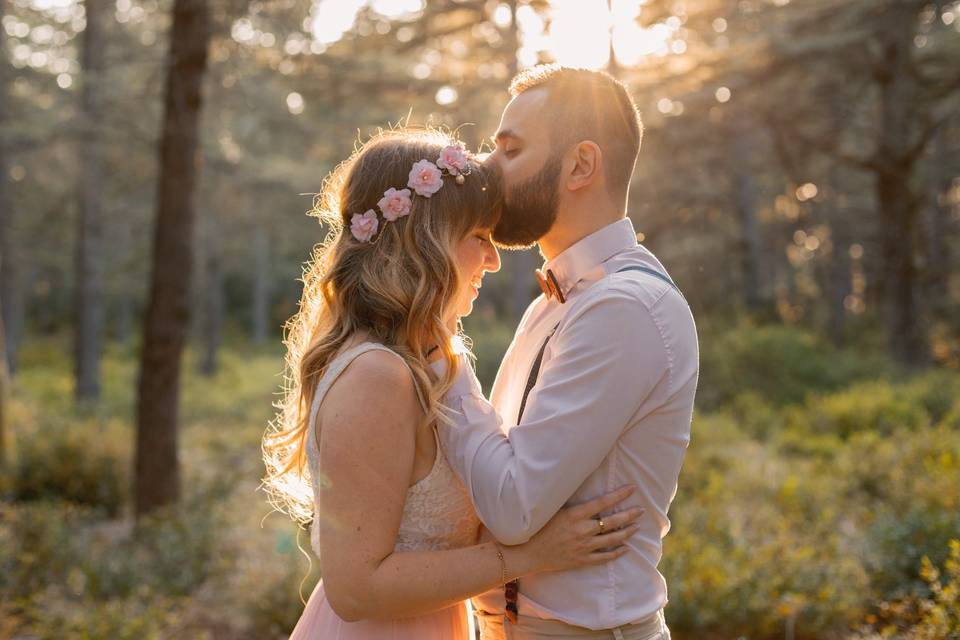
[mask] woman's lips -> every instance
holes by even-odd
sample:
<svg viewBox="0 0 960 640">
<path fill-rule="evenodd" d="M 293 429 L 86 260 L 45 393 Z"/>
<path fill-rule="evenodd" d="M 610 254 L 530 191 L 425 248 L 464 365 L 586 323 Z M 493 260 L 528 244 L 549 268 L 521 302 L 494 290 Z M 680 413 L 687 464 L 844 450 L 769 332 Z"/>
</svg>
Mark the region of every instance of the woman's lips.
<svg viewBox="0 0 960 640">
<path fill-rule="evenodd" d="M 471 287 L 474 291 L 474 297 L 478 297 L 480 288 L 482 288 L 482 276 L 476 277 L 471 281 Z"/>
</svg>

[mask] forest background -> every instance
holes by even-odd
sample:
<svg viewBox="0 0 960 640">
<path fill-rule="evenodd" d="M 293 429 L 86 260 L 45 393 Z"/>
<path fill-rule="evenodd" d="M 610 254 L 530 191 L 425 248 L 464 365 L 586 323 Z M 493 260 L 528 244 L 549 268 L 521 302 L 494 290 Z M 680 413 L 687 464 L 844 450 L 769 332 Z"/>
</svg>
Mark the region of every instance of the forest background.
<svg viewBox="0 0 960 640">
<path fill-rule="evenodd" d="M 377 128 L 403 122 L 455 128 L 472 149 L 490 145 L 513 73 L 541 61 L 603 69 L 627 83 L 647 127 L 628 205 L 639 239 L 663 261 L 691 304 L 700 329 L 702 369 L 693 434 L 660 564 L 671 591 L 666 617 L 676 639 L 959 638 L 960 619 L 960 3 L 942 0 L 60 0 L 2 0 L 0 38 L 0 305 L 2 309 L 0 433 L 0 638 L 286 638 L 319 575 L 303 534 L 256 490 L 263 472 L 258 447 L 282 381 L 281 327 L 296 310 L 302 264 L 327 232 L 307 213 L 327 173 Z M 530 251 L 504 254 L 504 268 L 489 278 L 465 329 L 473 339 L 483 386 L 488 389 L 522 310 L 539 291 L 532 273 L 541 260 Z"/>
</svg>

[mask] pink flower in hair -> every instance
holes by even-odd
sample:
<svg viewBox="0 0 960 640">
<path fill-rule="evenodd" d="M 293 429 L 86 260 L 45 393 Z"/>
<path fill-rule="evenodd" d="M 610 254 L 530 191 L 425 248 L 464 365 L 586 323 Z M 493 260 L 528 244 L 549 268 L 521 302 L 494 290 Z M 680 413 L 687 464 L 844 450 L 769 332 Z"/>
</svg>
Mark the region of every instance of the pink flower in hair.
<svg viewBox="0 0 960 640">
<path fill-rule="evenodd" d="M 386 220 L 393 222 L 399 218 L 408 215 L 411 210 L 411 191 L 408 189 L 402 189 L 398 190 L 391 187 L 385 192 L 383 197 L 377 204 L 383 215 Z"/>
<path fill-rule="evenodd" d="M 369 242 L 376 233 L 378 229 L 379 223 L 376 213 L 371 209 L 362 214 L 353 214 L 351 221 L 351 233 L 359 242 Z"/>
<path fill-rule="evenodd" d="M 441 169 L 446 169 L 450 174 L 455 176 L 469 168 L 469 162 L 465 150 L 461 145 L 450 145 L 443 148 L 435 165 Z"/>
<path fill-rule="evenodd" d="M 442 174 L 439 168 L 433 163 L 428 160 L 424 159 L 414 163 L 409 175 L 408 186 L 418 194 L 425 197 L 430 197 L 442 187 Z"/>
</svg>

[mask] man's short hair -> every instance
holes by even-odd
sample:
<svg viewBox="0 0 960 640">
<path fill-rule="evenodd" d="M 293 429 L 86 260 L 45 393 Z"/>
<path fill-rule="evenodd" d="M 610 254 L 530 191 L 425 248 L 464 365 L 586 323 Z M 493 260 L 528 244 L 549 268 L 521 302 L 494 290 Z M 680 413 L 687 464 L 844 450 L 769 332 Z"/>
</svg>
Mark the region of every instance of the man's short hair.
<svg viewBox="0 0 960 640">
<path fill-rule="evenodd" d="M 604 72 L 546 64 L 529 68 L 514 76 L 510 86 L 510 93 L 514 97 L 530 89 L 543 88 L 547 93 L 548 124 L 553 147 L 556 153 L 564 153 L 574 144 L 584 140 L 591 140 L 598 144 L 603 154 L 606 175 L 611 194 L 618 198 L 625 196 L 636 162 L 642 138 L 642 123 L 636 106 L 623 83 Z"/>
</svg>

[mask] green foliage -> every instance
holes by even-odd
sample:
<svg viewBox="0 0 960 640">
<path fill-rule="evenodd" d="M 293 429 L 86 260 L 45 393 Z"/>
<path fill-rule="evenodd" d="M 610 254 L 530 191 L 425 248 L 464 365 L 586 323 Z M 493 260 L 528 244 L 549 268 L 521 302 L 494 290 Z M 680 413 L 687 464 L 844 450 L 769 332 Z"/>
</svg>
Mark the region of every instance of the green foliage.
<svg viewBox="0 0 960 640">
<path fill-rule="evenodd" d="M 225 514 L 215 507 L 216 501 L 203 499 L 191 506 L 153 514 L 134 527 L 123 521 L 105 521 L 97 511 L 65 502 L 37 502 L 3 507 L 5 539 L 2 564 L 11 568 L 0 582 L 0 586 L 15 597 L 24 597 L 49 585 L 64 584 L 72 579 L 81 583 L 83 593 L 93 598 L 108 599 L 129 596 L 142 586 L 165 595 L 186 595 L 224 568 L 216 552 L 218 532 L 223 525 Z"/>
<path fill-rule="evenodd" d="M 732 329 L 717 330 L 708 327 L 700 336 L 701 358 L 701 377 L 698 392 L 698 406 L 703 409 L 716 409 L 731 402 L 746 390 L 752 392 L 769 404 L 776 406 L 803 402 L 809 393 L 834 391 L 856 380 L 881 376 L 889 369 L 883 357 L 872 354 L 867 355 L 853 350 L 838 350 L 827 345 L 823 339 L 808 331 L 783 325 L 756 326 L 750 323 L 742 323 Z"/>
<path fill-rule="evenodd" d="M 899 428 L 918 429 L 931 424 L 931 418 L 923 405 L 915 401 L 909 389 L 882 381 L 855 385 L 844 391 L 835 394 L 813 396 L 803 405 L 788 412 L 787 424 L 821 434 L 832 434 L 845 438 L 856 432 L 867 431 L 888 435 Z"/>
<path fill-rule="evenodd" d="M 873 586 L 879 596 L 886 600 L 900 599 L 910 595 L 921 595 L 927 592 L 927 583 L 916 571 L 924 557 L 939 565 L 945 560 L 949 541 L 960 533 L 960 512 L 915 508 L 904 513 L 893 512 L 885 510 L 868 529 L 864 540 L 865 554 L 865 565 L 873 577 Z"/>
<path fill-rule="evenodd" d="M 921 575 L 930 588 L 931 597 L 921 603 L 922 619 L 912 633 L 917 640 L 933 640 L 938 637 L 947 640 L 960 640 L 960 539 L 952 539 L 949 544 L 949 556 L 944 562 L 944 582 L 941 582 L 941 573 L 926 555 L 922 561 Z"/>
<path fill-rule="evenodd" d="M 862 631 L 855 636 L 859 640 L 882 640 L 893 638 L 900 640 L 960 640 L 960 539 L 951 539 L 943 562 L 939 563 L 924 555 L 920 562 L 919 576 L 926 587 L 926 592 L 920 596 L 910 594 L 903 598 L 879 603 L 875 612 L 867 616 L 867 623 Z"/>
<path fill-rule="evenodd" d="M 306 560 L 298 553 L 292 524 L 282 518 L 260 523 L 270 509 L 256 489 L 262 471 L 258 442 L 269 417 L 279 361 L 275 353 L 226 354 L 220 374 L 209 379 L 187 371 L 186 420 L 181 434 L 184 496 L 178 507 L 152 513 L 134 526 L 128 515 L 127 475 L 115 473 L 130 466 L 132 433 L 128 415 L 133 390 L 128 373 L 135 366 L 125 354 L 109 353 L 104 366 L 106 384 L 118 395 L 95 407 L 73 410 L 67 401 L 46 406 L 42 401 L 56 396 L 69 369 L 66 360 L 48 345 L 26 351 L 26 364 L 12 410 L 18 469 L 29 464 L 30 473 L 12 478 L 18 499 L 0 506 L 0 637 L 26 634 L 37 638 L 285 638 L 303 608 L 297 594 L 304 577 L 305 598 L 316 581 L 316 569 L 308 575 Z M 118 487 L 110 502 L 90 498 L 104 495 L 89 488 Z"/>
<path fill-rule="evenodd" d="M 122 640 L 158 640 L 171 637 L 170 633 L 180 627 L 179 621 L 183 607 L 145 589 L 141 590 L 137 598 L 100 602 L 92 600 L 77 604 L 71 597 L 62 595 L 59 589 L 54 589 L 40 597 L 30 599 L 30 608 L 47 613 L 38 616 L 31 629 L 35 637 L 45 640 L 52 640 L 60 638 L 75 638 L 85 640 L 108 638 Z M 208 634 L 192 636 L 199 639 L 213 638 Z"/>
<path fill-rule="evenodd" d="M 72 424 L 50 421 L 40 426 L 35 436 L 21 441 L 15 466 L 12 491 L 14 499 L 24 501 L 51 499 L 62 499 L 76 504 L 102 508 L 108 516 L 116 516 L 126 502 L 129 483 L 129 468 L 130 450 L 128 437 L 115 437 L 119 431 L 115 425 L 98 425 L 82 421 Z"/>
<path fill-rule="evenodd" d="M 906 383 L 896 384 L 884 380 L 856 384 L 839 393 L 811 397 L 805 405 L 791 412 L 788 419 L 790 423 L 804 425 L 815 433 L 831 433 L 845 438 L 856 432 L 867 431 L 887 435 L 900 428 L 915 429 L 936 424 L 951 416 L 960 402 L 960 376 L 946 371 L 935 371 Z"/>
<path fill-rule="evenodd" d="M 870 578 L 855 554 L 851 554 L 852 538 L 841 533 L 849 517 L 837 500 L 837 490 L 815 460 L 786 458 L 773 445 L 748 438 L 725 416 L 697 416 L 692 444 L 686 459 L 677 498 L 671 510 L 671 531 L 665 540 L 661 566 L 669 588 L 668 624 L 678 637 L 721 637 L 778 638 L 790 617 L 802 621 L 801 629 L 842 629 L 859 619 L 864 609 L 863 595 Z"/>
<path fill-rule="evenodd" d="M 479 313 L 465 319 L 464 324 L 465 330 L 469 337 L 472 350 L 476 358 L 476 372 L 484 391 L 488 395 L 495 379 L 499 365 L 513 337 L 514 328 L 502 322 L 496 322 L 491 316 L 484 317 Z"/>
<path fill-rule="evenodd" d="M 59 500 L 101 509 L 110 517 L 116 516 L 127 501 L 131 452 L 131 438 L 127 421 L 115 418 L 98 408 L 85 407 L 74 410 L 71 375 L 64 362 L 65 354 L 56 341 L 40 342 L 22 353 L 22 371 L 17 375 L 11 410 L 12 433 L 16 444 L 12 467 L 10 492 L 14 499 L 22 501 Z M 122 378 L 111 371 L 108 384 Z M 115 360 L 109 359 L 105 369 L 110 371 Z"/>
<path fill-rule="evenodd" d="M 96 522 L 90 509 L 66 503 L 49 502 L 18 505 L 0 504 L 0 539 L 3 543 L 0 547 L 0 587 L 5 599 L 22 599 L 50 585 L 62 581 L 75 566 L 78 560 L 75 550 L 76 530 Z"/>
<path fill-rule="evenodd" d="M 844 371 L 819 380 L 837 351 L 791 328 L 747 332 L 741 327 L 716 339 L 735 348 L 728 359 L 718 352 L 715 360 L 734 370 L 751 366 L 764 350 L 799 355 L 811 368 L 791 366 L 789 356 L 779 378 L 784 385 L 796 385 L 796 392 L 764 393 L 764 385 L 729 386 L 712 396 L 723 410 L 695 415 L 691 445 L 681 475 L 661 564 L 670 592 L 667 619 L 677 638 L 781 638 L 787 625 L 793 625 L 798 638 L 834 637 L 863 623 L 878 602 L 904 597 L 919 598 L 929 591 L 916 572 L 923 556 L 942 564 L 948 540 L 960 530 L 960 427 L 956 403 L 960 375 L 940 370 L 906 380 L 872 380 L 869 369 L 843 365 Z M 702 380 L 700 390 L 710 395 L 709 383 Z"/>
<path fill-rule="evenodd" d="M 936 370 L 914 379 L 907 387 L 910 396 L 929 413 L 931 421 L 935 424 L 945 421 L 949 416 L 956 415 L 960 410 L 960 377 L 954 371 L 942 370 Z"/>
<path fill-rule="evenodd" d="M 960 529 L 960 414 L 956 402 L 960 375 L 942 370 L 911 378 L 876 380 L 858 373 L 830 392 L 818 383 L 792 404 L 747 387 L 730 393 L 719 411 L 698 410 L 660 565 L 669 587 L 668 621 L 676 638 L 775 640 L 783 637 L 786 625 L 795 625 L 797 639 L 841 638 L 866 624 L 876 634 L 888 622 L 901 631 L 919 625 L 923 601 L 947 607 L 918 570 L 926 556 L 933 567 L 945 566 L 947 543 Z M 270 508 L 255 490 L 262 472 L 258 446 L 277 384 L 280 361 L 277 353 L 226 351 L 219 374 L 207 379 L 186 368 L 182 439 L 184 498 L 180 506 L 148 517 L 133 527 L 125 492 L 113 517 L 102 502 L 85 499 L 90 491 L 69 493 L 51 480 L 47 495 L 0 505 L 0 616 L 11 634 L 76 638 L 121 637 L 286 638 L 318 578 L 319 566 L 300 555 L 307 538 L 282 516 L 261 520 Z M 49 453 L 76 441 L 114 461 L 130 460 L 130 356 L 111 352 L 105 364 L 110 401 L 77 412 L 67 402 L 43 404 L 60 390 L 69 367 L 56 350 L 29 350 L 11 411 L 20 460 L 37 458 L 39 466 L 79 465 Z M 496 364 L 512 333 L 479 317 L 469 327 L 481 367 Z M 823 363 L 837 352 L 815 340 L 809 357 Z M 775 335 L 785 343 L 806 343 L 806 335 L 793 329 Z M 83 471 L 93 477 L 99 469 L 112 484 L 117 482 L 108 463 Z"/>
</svg>

